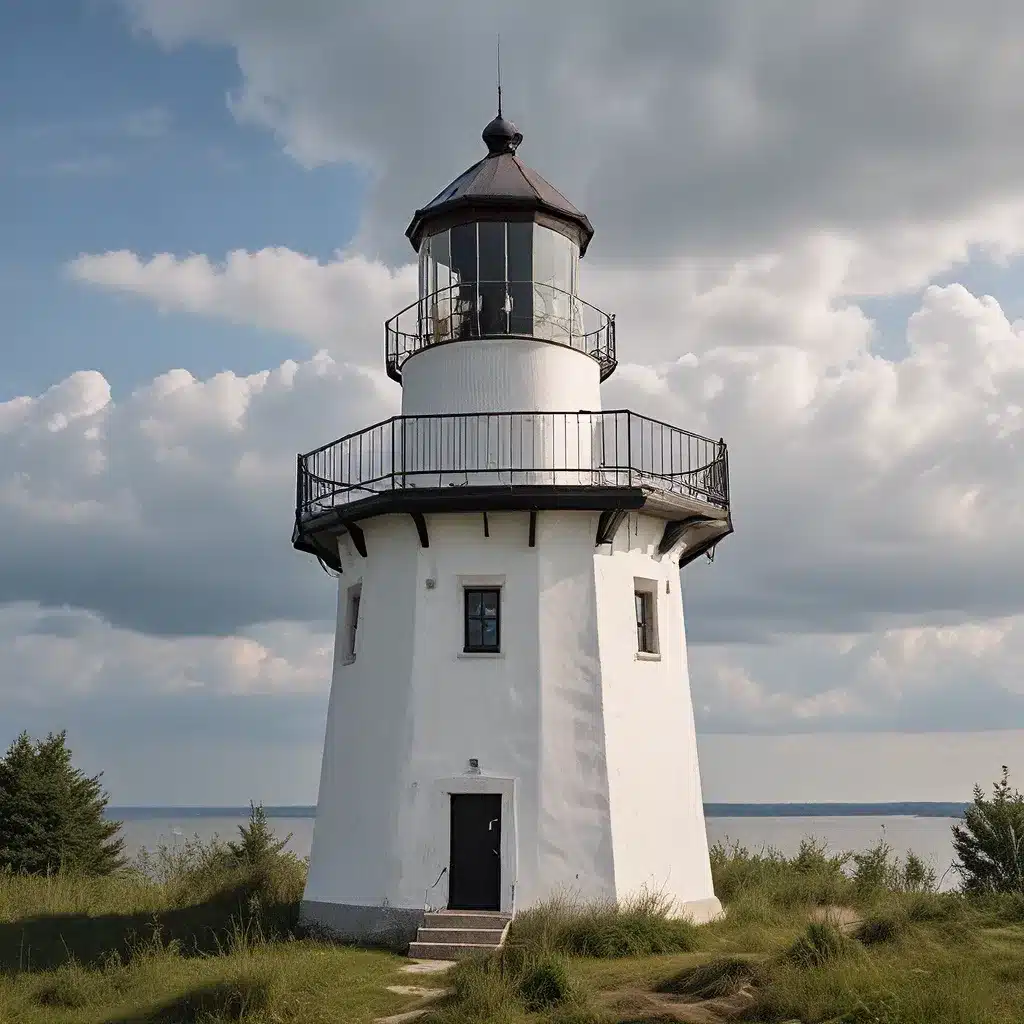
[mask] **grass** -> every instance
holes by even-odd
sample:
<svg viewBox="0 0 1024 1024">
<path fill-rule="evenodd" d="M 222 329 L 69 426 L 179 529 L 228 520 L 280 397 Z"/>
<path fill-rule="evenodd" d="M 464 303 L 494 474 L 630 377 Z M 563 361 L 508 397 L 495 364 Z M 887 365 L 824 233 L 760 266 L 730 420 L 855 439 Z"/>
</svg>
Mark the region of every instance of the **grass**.
<svg viewBox="0 0 1024 1024">
<path fill-rule="evenodd" d="M 247 1021 L 256 1024 L 363 1022 L 410 1007 L 411 998 L 386 991 L 388 985 L 409 983 L 409 976 L 398 972 L 404 960 L 394 952 L 333 945 L 300 935 L 296 913 L 305 878 L 305 863 L 285 854 L 246 865 L 229 856 L 224 844 L 194 842 L 173 849 L 163 848 L 107 878 L 83 878 L 66 875 L 38 878 L 0 875 L 0 1024 L 107 1024 Z"/>
<path fill-rule="evenodd" d="M 666 916 L 664 903 L 651 895 L 625 905 L 588 906 L 560 899 L 516 917 L 503 952 L 461 963 L 453 971 L 454 992 L 424 1019 L 424 1024 L 570 1024 L 649 1024 L 673 1021 L 713 1022 L 731 1020 L 840 1024 L 1017 1024 L 1024 1019 L 1024 895 L 977 898 L 934 891 L 935 877 L 912 854 L 901 862 L 883 842 L 856 855 L 831 854 L 821 842 L 807 840 L 793 858 L 771 849 L 754 852 L 736 845 L 718 845 L 711 856 L 716 889 L 728 909 L 725 918 L 700 926 Z M 543 1004 L 531 1000 L 531 978 L 545 978 Z"/>
<path fill-rule="evenodd" d="M 422 1024 L 648 1024 L 652 1022 L 737 1020 L 820 1024 L 1017 1024 L 1024 1019 L 1024 895 L 972 897 L 934 892 L 934 880 L 913 857 L 899 862 L 884 845 L 848 857 L 808 839 L 794 857 L 732 845 L 715 846 L 711 857 L 716 889 L 728 909 L 725 918 L 700 926 L 670 915 L 664 901 L 651 893 L 622 904 L 591 905 L 561 898 L 516 916 L 504 950 L 462 961 L 448 975 L 411 978 L 397 971 L 404 960 L 394 952 L 330 944 L 302 934 L 296 923 L 306 864 L 285 854 L 243 864 L 217 842 L 161 849 L 107 878 L 0 876 L 0 1024 L 156 1024 L 246 1022 L 253 1024 L 359 1024 L 412 1007 L 414 999 L 386 991 L 392 984 L 444 984 L 452 994 L 432 1005 Z"/>
</svg>

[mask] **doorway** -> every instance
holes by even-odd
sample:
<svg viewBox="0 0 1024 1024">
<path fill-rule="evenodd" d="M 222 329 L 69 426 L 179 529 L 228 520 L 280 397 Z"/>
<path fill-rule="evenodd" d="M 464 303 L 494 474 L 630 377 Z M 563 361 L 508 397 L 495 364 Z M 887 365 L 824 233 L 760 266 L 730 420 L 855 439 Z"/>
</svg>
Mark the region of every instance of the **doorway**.
<svg viewBox="0 0 1024 1024">
<path fill-rule="evenodd" d="M 498 911 L 500 907 L 501 885 L 501 794 L 454 794 L 450 795 L 450 820 L 449 909 Z"/>
</svg>

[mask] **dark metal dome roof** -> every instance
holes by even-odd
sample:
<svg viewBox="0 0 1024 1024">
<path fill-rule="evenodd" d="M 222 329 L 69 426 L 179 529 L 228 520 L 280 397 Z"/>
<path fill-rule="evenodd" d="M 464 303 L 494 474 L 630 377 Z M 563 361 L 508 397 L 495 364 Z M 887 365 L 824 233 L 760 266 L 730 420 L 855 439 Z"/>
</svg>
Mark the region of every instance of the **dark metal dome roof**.
<svg viewBox="0 0 1024 1024">
<path fill-rule="evenodd" d="M 521 162 L 515 152 L 523 138 L 514 125 L 499 114 L 484 129 L 482 137 L 488 148 L 488 155 L 465 171 L 422 208 L 416 211 L 406 233 L 416 251 L 431 227 L 441 228 L 478 219 L 494 219 L 506 214 L 523 219 L 535 219 L 568 234 L 579 246 L 582 256 L 595 232 L 589 219 L 538 173 Z"/>
</svg>

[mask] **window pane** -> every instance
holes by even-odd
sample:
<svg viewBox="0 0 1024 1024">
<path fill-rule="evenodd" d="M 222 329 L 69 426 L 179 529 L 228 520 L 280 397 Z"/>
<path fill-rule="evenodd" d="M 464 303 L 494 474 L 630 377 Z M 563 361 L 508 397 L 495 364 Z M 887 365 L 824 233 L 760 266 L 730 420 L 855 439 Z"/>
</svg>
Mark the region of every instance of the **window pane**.
<svg viewBox="0 0 1024 1024">
<path fill-rule="evenodd" d="M 533 242 L 534 226 L 532 222 L 510 222 L 507 226 L 507 255 L 510 305 L 509 332 L 513 334 L 532 335 L 534 311 L 533 300 Z"/>
<path fill-rule="evenodd" d="M 453 271 L 457 276 L 460 283 L 476 282 L 477 278 L 477 254 L 476 233 L 477 225 L 473 223 L 454 226 L 450 231 L 451 259 Z"/>
<path fill-rule="evenodd" d="M 494 619 L 486 619 L 483 623 L 483 628 L 482 632 L 483 638 L 482 646 L 489 647 L 497 647 L 497 621 Z"/>
<path fill-rule="evenodd" d="M 489 591 L 485 591 L 482 596 L 482 600 L 483 614 L 489 616 L 497 616 L 498 608 L 498 592 L 494 590 Z"/>
<path fill-rule="evenodd" d="M 534 224 L 530 222 L 512 222 L 507 225 L 508 272 L 507 279 L 512 282 L 529 282 L 533 280 L 533 246 Z"/>
<path fill-rule="evenodd" d="M 476 619 L 470 619 L 467 623 L 467 646 L 471 648 L 482 646 L 482 626 L 480 620 Z"/>
<path fill-rule="evenodd" d="M 460 339 L 479 336 L 479 318 L 478 297 L 476 287 L 477 274 L 476 223 L 454 226 L 450 231 L 453 301 L 455 302 L 451 338 Z"/>
<path fill-rule="evenodd" d="M 504 282 L 506 278 L 505 227 L 504 222 L 489 222 L 483 221 L 478 224 L 479 242 L 479 282 Z"/>
<path fill-rule="evenodd" d="M 534 280 L 539 283 L 552 286 L 569 292 L 572 284 L 573 243 L 565 236 L 557 232 L 535 224 L 534 239 Z"/>
<path fill-rule="evenodd" d="M 450 283 L 450 260 L 448 231 L 443 231 L 428 238 L 430 265 L 431 269 L 427 284 L 428 292 L 449 288 Z"/>
<path fill-rule="evenodd" d="M 479 617 L 481 612 L 482 593 L 478 590 L 466 590 L 467 610 L 467 615 Z"/>
</svg>

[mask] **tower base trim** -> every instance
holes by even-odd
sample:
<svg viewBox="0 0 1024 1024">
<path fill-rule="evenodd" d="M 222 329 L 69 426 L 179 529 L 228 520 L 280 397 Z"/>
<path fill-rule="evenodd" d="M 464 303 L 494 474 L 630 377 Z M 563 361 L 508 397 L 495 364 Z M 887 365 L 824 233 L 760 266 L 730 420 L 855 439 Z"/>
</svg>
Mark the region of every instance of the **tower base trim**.
<svg viewBox="0 0 1024 1024">
<path fill-rule="evenodd" d="M 421 908 L 405 908 L 390 906 L 374 906 L 343 904 L 303 899 L 300 906 L 300 924 L 304 927 L 338 940 L 359 941 L 396 947 L 405 946 L 416 938 L 418 929 L 423 923 L 425 911 Z"/>
<path fill-rule="evenodd" d="M 677 905 L 675 916 L 690 918 L 696 924 L 707 923 L 718 919 L 723 916 L 725 912 L 719 899 L 715 897 L 708 897 L 699 900 L 687 901 Z"/>
</svg>

